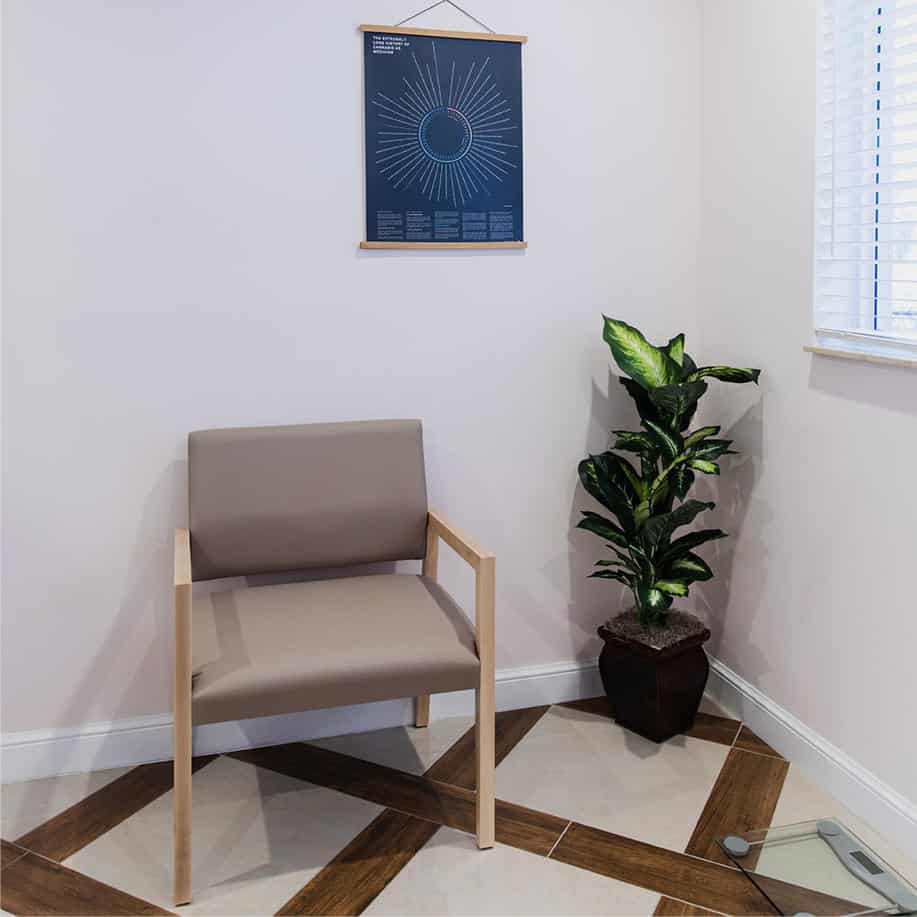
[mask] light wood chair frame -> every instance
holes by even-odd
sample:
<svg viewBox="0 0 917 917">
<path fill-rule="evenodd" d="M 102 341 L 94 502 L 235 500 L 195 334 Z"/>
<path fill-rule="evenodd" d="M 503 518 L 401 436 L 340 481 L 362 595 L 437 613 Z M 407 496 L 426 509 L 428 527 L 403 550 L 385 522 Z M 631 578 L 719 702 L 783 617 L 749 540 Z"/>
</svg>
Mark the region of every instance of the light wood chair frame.
<svg viewBox="0 0 917 917">
<path fill-rule="evenodd" d="M 471 566 L 475 574 L 475 640 L 480 663 L 480 673 L 475 702 L 476 780 L 476 831 L 478 848 L 492 848 L 495 841 L 495 556 L 481 548 L 438 513 L 429 511 L 422 574 L 436 582 L 438 573 L 439 541 L 443 541 Z M 190 533 L 188 529 L 175 529 L 174 584 L 175 663 L 174 670 L 174 790 L 173 807 L 174 829 L 174 901 L 177 906 L 192 901 L 192 820 L 191 797 L 192 783 L 192 578 Z M 424 727 L 429 724 L 430 694 L 414 698 L 414 726 Z"/>
</svg>

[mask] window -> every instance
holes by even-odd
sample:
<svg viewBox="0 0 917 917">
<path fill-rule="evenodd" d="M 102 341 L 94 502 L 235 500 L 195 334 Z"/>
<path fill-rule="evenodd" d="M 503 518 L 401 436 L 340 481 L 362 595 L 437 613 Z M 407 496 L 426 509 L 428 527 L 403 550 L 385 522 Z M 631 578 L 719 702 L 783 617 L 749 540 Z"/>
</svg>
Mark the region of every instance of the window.
<svg viewBox="0 0 917 917">
<path fill-rule="evenodd" d="M 917 0 L 823 0 L 818 74 L 815 283 L 815 326 L 819 343 L 857 350 L 883 350 L 913 359 L 917 352 Z"/>
</svg>

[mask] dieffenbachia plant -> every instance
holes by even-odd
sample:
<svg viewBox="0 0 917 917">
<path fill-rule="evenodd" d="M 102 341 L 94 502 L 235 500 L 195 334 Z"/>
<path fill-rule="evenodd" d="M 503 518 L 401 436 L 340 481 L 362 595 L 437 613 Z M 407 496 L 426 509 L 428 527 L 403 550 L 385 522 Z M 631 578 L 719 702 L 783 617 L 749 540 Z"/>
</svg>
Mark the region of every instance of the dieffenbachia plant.
<svg viewBox="0 0 917 917">
<path fill-rule="evenodd" d="M 599 560 L 592 576 L 620 581 L 632 589 L 641 623 L 662 625 L 675 596 L 687 596 L 691 583 L 712 578 L 710 566 L 693 550 L 707 542 L 726 536 L 721 529 L 701 529 L 674 538 L 676 531 L 716 504 L 686 498 L 698 473 L 718 475 L 717 458 L 732 453 L 730 440 L 718 438 L 719 426 L 705 426 L 689 431 L 699 400 L 708 388 L 705 378 L 735 383 L 757 382 L 761 370 L 716 366 L 698 367 L 684 349 L 684 334 L 679 334 L 662 347 L 652 346 L 640 331 L 624 322 L 604 317 L 604 337 L 619 368 L 627 375 L 619 380 L 635 401 L 642 427 L 639 431 L 615 430 L 612 449 L 581 461 L 578 470 L 584 487 L 615 519 L 586 510 L 577 526 L 604 538 L 615 559 Z"/>
</svg>

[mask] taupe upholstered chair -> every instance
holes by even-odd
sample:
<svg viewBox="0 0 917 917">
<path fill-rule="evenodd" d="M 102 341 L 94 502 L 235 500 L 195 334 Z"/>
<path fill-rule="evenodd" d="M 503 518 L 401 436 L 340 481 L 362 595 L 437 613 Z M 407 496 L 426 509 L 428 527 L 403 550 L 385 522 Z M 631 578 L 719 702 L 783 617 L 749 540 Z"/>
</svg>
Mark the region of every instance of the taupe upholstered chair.
<svg viewBox="0 0 917 917">
<path fill-rule="evenodd" d="M 192 725 L 404 697 L 415 697 L 415 726 L 428 725 L 430 694 L 472 688 L 476 690 L 477 790 L 477 843 L 482 848 L 494 846 L 494 558 L 427 508 L 421 423 L 416 419 L 201 431 L 189 436 L 190 530 L 175 531 L 174 897 L 177 905 L 191 901 L 191 813 Z M 311 568 L 326 568 L 421 558 L 423 574 L 365 575 L 238 589 L 191 598 L 192 581 Z M 475 569 L 476 581 L 474 626 L 436 581 L 439 538 Z"/>
</svg>

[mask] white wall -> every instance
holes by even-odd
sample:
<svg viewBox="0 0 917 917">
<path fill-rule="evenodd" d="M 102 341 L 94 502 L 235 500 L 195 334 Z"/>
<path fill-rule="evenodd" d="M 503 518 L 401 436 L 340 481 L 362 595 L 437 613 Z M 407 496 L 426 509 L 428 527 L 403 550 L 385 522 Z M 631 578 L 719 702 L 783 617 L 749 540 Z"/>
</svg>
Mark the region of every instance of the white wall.
<svg viewBox="0 0 917 917">
<path fill-rule="evenodd" d="M 699 191 L 699 21 L 697 4 L 688 0 L 544 2 L 478 0 L 473 12 L 500 30 L 526 33 L 526 225 L 530 248 L 524 253 L 362 253 L 360 21 L 393 22 L 406 13 L 402 0 L 316 4 L 293 0 L 123 0 L 7 0 L 4 4 L 4 545 L 2 675 L 4 731 L 30 730 L 163 712 L 170 708 L 170 529 L 186 522 L 185 435 L 199 427 L 400 416 L 424 418 L 432 501 L 498 553 L 498 665 L 503 668 L 594 656 L 596 625 L 619 607 L 619 592 L 583 578 L 601 544 L 587 533 L 569 533 L 575 513 L 575 464 L 586 448 L 601 449 L 614 414 L 633 417 L 616 384 L 608 401 L 608 354 L 599 336 L 603 309 L 638 323 L 655 339 L 694 329 Z M 441 12 L 424 25 L 468 27 L 460 17 Z M 466 597 L 468 583 L 449 567 L 448 576 Z"/>
<path fill-rule="evenodd" d="M 917 463 L 917 375 L 914 371 L 810 356 L 801 350 L 810 339 L 816 0 L 703 0 L 702 223 L 699 271 L 699 335 L 704 355 L 722 362 L 763 366 L 762 400 L 754 407 L 755 393 L 721 390 L 706 407 L 707 416 L 726 416 L 744 455 L 721 480 L 719 520 L 737 536 L 719 544 L 718 577 L 703 593 L 717 626 L 711 649 L 731 668 L 909 799 L 917 800 L 917 733 L 914 729 L 914 678 L 917 637 L 913 576 L 917 558 Z"/>
</svg>

